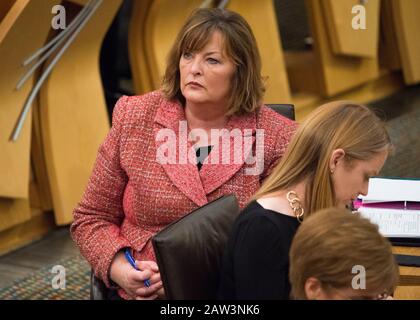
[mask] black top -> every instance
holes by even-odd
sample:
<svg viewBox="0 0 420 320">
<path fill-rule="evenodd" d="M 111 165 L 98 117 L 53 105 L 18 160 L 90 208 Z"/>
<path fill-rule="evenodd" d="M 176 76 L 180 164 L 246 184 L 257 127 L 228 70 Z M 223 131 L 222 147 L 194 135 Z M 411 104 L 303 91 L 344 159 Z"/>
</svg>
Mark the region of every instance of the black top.
<svg viewBox="0 0 420 320">
<path fill-rule="evenodd" d="M 196 149 L 197 165 L 199 172 L 204 162 L 208 155 L 211 151 L 213 146 L 209 145 L 210 146 L 206 146 L 200 147 Z"/>
<path fill-rule="evenodd" d="M 292 240 L 300 224 L 296 218 L 270 210 L 264 209 L 258 202 L 252 201 L 241 213 L 235 223 L 225 251 L 222 263 L 219 293 L 219 299 L 289 299 L 291 289 L 288 276 L 289 264 L 289 251 Z"/>
</svg>

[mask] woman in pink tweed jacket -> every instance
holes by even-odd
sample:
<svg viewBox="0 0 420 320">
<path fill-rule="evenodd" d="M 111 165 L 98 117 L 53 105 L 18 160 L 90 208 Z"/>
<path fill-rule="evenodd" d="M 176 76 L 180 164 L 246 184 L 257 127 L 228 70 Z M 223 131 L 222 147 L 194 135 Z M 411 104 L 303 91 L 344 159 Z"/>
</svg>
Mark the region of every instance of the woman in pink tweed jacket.
<svg viewBox="0 0 420 320">
<path fill-rule="evenodd" d="M 74 221 L 71 227 L 72 236 L 97 276 L 103 280 L 108 287 L 116 286 L 121 297 L 129 299 L 153 299 L 164 294 L 150 239 L 153 235 L 173 221 L 223 195 L 235 193 L 241 208 L 259 187 L 262 181 L 282 156 L 296 127 L 294 122 L 285 118 L 261 104 L 264 88 L 262 81 L 259 53 L 251 29 L 242 17 L 230 11 L 218 9 L 201 9 L 194 12 L 181 30 L 169 56 L 167 68 L 161 90 L 138 96 L 121 98 L 114 109 L 112 128 L 100 148 L 88 185 L 81 201 L 74 211 Z M 211 150 L 206 159 L 197 165 L 194 148 L 211 146 Z M 131 248 L 137 265 L 141 271 L 136 270 L 124 259 L 123 248 Z M 148 278 L 152 285 L 148 288 L 142 282 Z"/>
</svg>

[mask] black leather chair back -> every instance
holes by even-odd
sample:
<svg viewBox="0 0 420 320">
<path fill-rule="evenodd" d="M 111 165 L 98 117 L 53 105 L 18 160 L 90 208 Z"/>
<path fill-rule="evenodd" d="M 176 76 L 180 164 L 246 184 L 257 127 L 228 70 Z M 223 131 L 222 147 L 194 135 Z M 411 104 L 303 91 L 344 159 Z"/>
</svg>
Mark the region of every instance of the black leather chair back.
<svg viewBox="0 0 420 320">
<path fill-rule="evenodd" d="M 266 104 L 266 106 L 272 109 L 278 113 L 289 119 L 294 120 L 295 120 L 295 114 L 294 105 L 292 104 Z"/>
<path fill-rule="evenodd" d="M 90 300 L 107 300 L 108 298 L 109 290 L 101 279 L 97 278 L 94 274 L 93 270 L 91 270 L 90 283 Z"/>
</svg>

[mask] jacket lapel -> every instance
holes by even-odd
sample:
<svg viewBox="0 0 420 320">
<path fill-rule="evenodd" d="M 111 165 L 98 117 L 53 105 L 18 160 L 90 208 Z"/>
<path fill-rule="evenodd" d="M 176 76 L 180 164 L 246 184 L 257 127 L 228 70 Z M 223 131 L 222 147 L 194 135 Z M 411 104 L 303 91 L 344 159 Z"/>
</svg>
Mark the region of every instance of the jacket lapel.
<svg viewBox="0 0 420 320">
<path fill-rule="evenodd" d="M 199 173 L 203 184 L 204 190 L 207 195 L 215 190 L 225 183 L 243 167 L 245 161 L 251 153 L 255 142 L 256 122 L 256 116 L 254 112 L 240 117 L 236 116 L 232 116 L 228 122 L 227 127 L 226 135 L 222 135 L 217 144 L 213 146 L 212 150 L 203 165 Z"/>
<path fill-rule="evenodd" d="M 183 108 L 180 104 L 174 102 L 164 101 L 158 109 L 155 117 L 154 128 L 156 151 L 156 159 L 162 166 L 168 177 L 177 188 L 198 206 L 203 206 L 208 202 L 197 167 L 195 153 L 190 142 L 188 140 L 188 132 L 186 124 L 185 114 Z"/>
<path fill-rule="evenodd" d="M 184 109 L 179 103 L 164 100 L 158 109 L 155 117 L 154 128 L 157 159 L 164 169 L 167 175 L 176 187 L 190 199 L 199 206 L 205 205 L 208 201 L 206 196 L 224 184 L 241 169 L 245 161 L 252 151 L 255 140 L 256 124 L 256 112 L 241 116 L 233 116 L 228 120 L 227 129 L 219 140 L 215 142 L 210 154 L 206 159 L 200 171 L 198 171 L 195 151 L 192 144 L 188 139 L 188 132 Z"/>
</svg>

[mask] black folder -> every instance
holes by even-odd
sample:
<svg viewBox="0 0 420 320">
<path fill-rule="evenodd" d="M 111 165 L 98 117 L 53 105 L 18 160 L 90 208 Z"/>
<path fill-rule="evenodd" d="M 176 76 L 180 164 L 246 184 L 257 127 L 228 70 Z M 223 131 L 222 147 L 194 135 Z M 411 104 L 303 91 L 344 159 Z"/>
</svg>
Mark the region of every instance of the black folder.
<svg viewBox="0 0 420 320">
<path fill-rule="evenodd" d="M 400 238 L 394 237 L 388 237 L 388 238 L 393 245 L 398 246 L 418 247 L 420 247 L 420 238 L 418 237 L 415 238 L 411 237 L 404 237 Z"/>
<path fill-rule="evenodd" d="M 408 255 L 398 254 L 394 254 L 394 256 L 398 264 L 402 266 L 416 267 L 420 267 L 420 256 Z"/>
<path fill-rule="evenodd" d="M 152 237 L 152 243 L 155 253 L 167 299 L 174 300 L 208 300 L 216 299 L 217 294 L 222 256 L 226 243 L 234 222 L 240 211 L 236 197 L 228 194 L 197 209 L 171 224 Z"/>
</svg>

